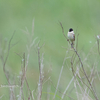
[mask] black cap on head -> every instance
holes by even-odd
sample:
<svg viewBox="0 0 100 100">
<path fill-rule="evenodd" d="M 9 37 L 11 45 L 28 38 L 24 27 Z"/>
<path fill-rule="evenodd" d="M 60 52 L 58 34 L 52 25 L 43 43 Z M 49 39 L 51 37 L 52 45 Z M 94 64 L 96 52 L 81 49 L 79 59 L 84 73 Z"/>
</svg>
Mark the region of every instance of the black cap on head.
<svg viewBox="0 0 100 100">
<path fill-rule="evenodd" d="M 72 27 L 71 29 L 70 27 L 69 32 L 73 31 Z"/>
</svg>

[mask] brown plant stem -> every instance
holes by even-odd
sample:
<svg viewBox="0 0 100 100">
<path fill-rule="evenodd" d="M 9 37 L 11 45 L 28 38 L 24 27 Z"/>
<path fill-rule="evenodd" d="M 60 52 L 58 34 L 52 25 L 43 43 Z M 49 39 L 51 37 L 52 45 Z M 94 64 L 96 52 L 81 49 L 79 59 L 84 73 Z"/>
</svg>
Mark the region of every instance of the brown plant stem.
<svg viewBox="0 0 100 100">
<path fill-rule="evenodd" d="M 85 71 L 85 69 L 84 69 L 82 61 L 79 54 L 78 53 L 77 50 L 73 47 L 73 49 L 76 54 L 78 57 L 81 64 L 81 67 L 82 67 L 84 74 L 86 76 L 88 82 L 90 84 L 90 86 L 93 92 L 93 94 L 96 100 L 99 100 L 96 93 Z M 64 37 L 67 39 L 68 42 L 68 40 L 65 34 L 64 34 L 64 29 L 61 22 L 59 22 L 61 26 Z M 99 50 L 99 46 L 98 46 L 98 50 Z M 70 42 L 69 42 L 70 43 Z M 70 44 L 71 45 L 71 44 Z M 99 51 L 98 52 L 99 52 Z"/>
</svg>

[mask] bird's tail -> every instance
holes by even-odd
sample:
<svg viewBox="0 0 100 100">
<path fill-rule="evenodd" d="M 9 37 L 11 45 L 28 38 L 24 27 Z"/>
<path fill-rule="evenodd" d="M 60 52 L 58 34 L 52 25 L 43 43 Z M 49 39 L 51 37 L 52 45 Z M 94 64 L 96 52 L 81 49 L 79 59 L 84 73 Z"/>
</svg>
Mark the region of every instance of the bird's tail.
<svg viewBox="0 0 100 100">
<path fill-rule="evenodd" d="M 71 46 L 71 48 L 74 48 L 74 43 L 72 41 Z"/>
</svg>

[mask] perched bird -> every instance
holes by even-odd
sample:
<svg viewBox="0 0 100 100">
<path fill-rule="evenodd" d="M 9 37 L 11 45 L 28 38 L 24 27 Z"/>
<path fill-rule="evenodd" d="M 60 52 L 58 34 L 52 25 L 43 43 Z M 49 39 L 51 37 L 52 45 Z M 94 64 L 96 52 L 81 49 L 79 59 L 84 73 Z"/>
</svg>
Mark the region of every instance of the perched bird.
<svg viewBox="0 0 100 100">
<path fill-rule="evenodd" d="M 68 32 L 68 37 L 71 42 L 71 48 L 73 48 L 74 43 L 75 39 L 75 35 L 73 29 L 71 27 Z"/>
</svg>

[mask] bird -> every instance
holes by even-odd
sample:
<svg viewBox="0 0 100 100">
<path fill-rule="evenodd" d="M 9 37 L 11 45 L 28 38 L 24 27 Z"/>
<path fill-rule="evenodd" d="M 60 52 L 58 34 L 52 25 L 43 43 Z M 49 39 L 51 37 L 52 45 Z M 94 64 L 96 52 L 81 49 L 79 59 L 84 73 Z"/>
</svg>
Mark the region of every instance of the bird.
<svg viewBox="0 0 100 100">
<path fill-rule="evenodd" d="M 75 48 L 73 47 L 75 39 L 75 34 L 72 28 L 70 28 L 67 35 L 68 35 L 68 37 L 71 42 L 71 48 Z"/>
</svg>

